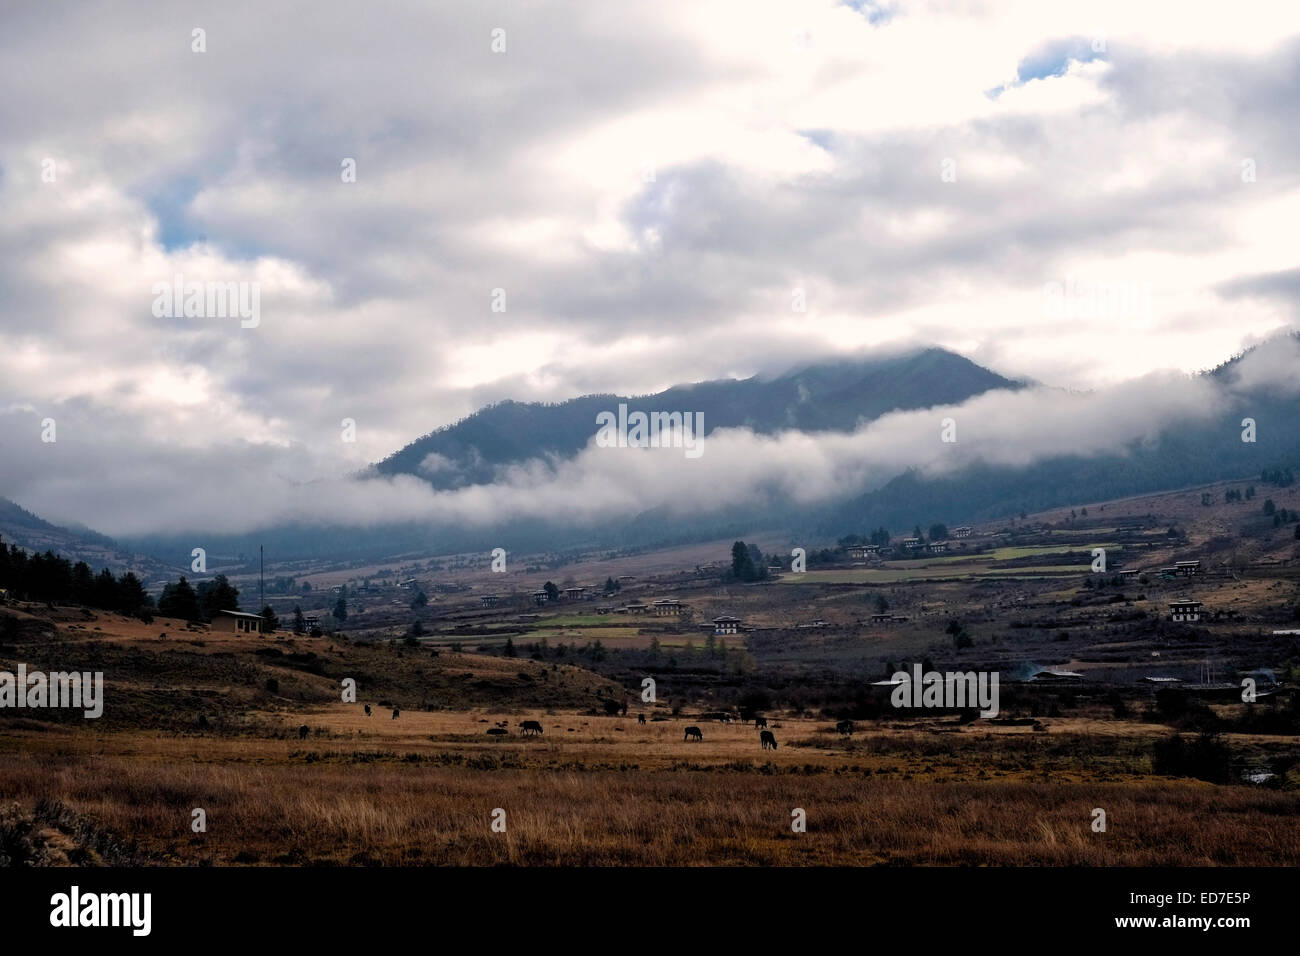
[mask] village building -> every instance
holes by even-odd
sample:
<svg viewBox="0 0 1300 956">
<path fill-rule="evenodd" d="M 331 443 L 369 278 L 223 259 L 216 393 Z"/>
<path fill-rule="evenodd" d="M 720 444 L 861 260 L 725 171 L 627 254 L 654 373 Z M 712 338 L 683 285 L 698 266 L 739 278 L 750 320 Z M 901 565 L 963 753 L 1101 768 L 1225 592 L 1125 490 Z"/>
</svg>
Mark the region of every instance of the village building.
<svg viewBox="0 0 1300 956">
<path fill-rule="evenodd" d="M 680 601 L 673 599 L 661 599 L 653 602 L 649 609 L 654 616 L 667 616 L 680 614 L 682 610 L 682 606 Z"/>
<path fill-rule="evenodd" d="M 878 624 L 888 623 L 892 621 L 892 615 L 885 613 L 873 614 L 871 617 L 871 623 Z"/>
<path fill-rule="evenodd" d="M 1177 572 L 1185 576 L 1189 576 L 1199 573 L 1201 566 L 1201 561 L 1197 560 L 1175 562 L 1175 568 Z"/>
<path fill-rule="evenodd" d="M 261 634 L 264 621 L 260 615 L 244 612 L 223 610 L 215 612 L 211 624 L 210 629 L 215 632 L 253 634 Z"/>
<path fill-rule="evenodd" d="M 872 545 L 859 545 L 847 547 L 847 554 L 850 559 L 860 560 L 875 556 L 879 554 L 881 549 L 879 545 L 870 544 Z"/>
<path fill-rule="evenodd" d="M 562 593 L 564 600 L 583 600 L 585 596 L 585 587 L 576 586 L 565 588 Z"/>
<path fill-rule="evenodd" d="M 485 608 L 496 607 L 499 601 L 499 597 L 496 595 L 483 595 L 480 600 L 481 606 Z"/>
<path fill-rule="evenodd" d="M 948 546 L 946 542 L 932 542 L 927 546 L 927 550 L 931 553 L 943 553 L 948 550 Z"/>
<path fill-rule="evenodd" d="M 903 538 L 901 542 L 903 548 L 907 550 L 915 550 L 920 549 L 923 545 L 922 539 L 915 537 Z"/>
<path fill-rule="evenodd" d="M 533 602 L 537 605 L 543 605 L 547 603 L 548 599 L 548 594 L 546 590 L 540 589 L 532 593 Z"/>
<path fill-rule="evenodd" d="M 635 615 L 646 614 L 649 610 L 649 606 L 640 602 L 634 602 L 625 606 L 623 610 L 626 613 Z"/>
<path fill-rule="evenodd" d="M 1199 620 L 1203 603 L 1198 601 L 1184 599 L 1170 602 L 1171 620 L 1178 622 Z"/>
<path fill-rule="evenodd" d="M 719 636 L 738 634 L 743 624 L 741 619 L 731 616 L 721 616 L 713 619 L 714 634 Z"/>
<path fill-rule="evenodd" d="M 1038 671 L 1029 678 L 1030 682 L 1048 684 L 1063 684 L 1080 683 L 1084 681 L 1084 675 L 1079 673 L 1060 669 L 1053 669 L 1049 668 Z"/>
<path fill-rule="evenodd" d="M 1128 580 L 1135 579 L 1142 573 L 1140 569 L 1125 569 L 1118 572 L 1118 576 L 1122 579 Z"/>
<path fill-rule="evenodd" d="M 969 538 L 973 532 L 970 526 L 959 526 L 953 530 L 953 538 Z"/>
</svg>

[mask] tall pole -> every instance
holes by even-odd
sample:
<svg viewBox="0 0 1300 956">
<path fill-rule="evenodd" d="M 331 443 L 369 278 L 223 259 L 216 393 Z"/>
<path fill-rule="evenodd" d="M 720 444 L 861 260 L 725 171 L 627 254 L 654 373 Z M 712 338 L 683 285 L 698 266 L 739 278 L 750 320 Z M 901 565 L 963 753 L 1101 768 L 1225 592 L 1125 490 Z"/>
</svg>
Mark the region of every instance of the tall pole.
<svg viewBox="0 0 1300 956">
<path fill-rule="evenodd" d="M 263 607 L 259 609 L 259 615 L 266 606 L 264 595 L 264 550 L 263 546 L 259 545 L 259 587 L 260 601 Z"/>
</svg>

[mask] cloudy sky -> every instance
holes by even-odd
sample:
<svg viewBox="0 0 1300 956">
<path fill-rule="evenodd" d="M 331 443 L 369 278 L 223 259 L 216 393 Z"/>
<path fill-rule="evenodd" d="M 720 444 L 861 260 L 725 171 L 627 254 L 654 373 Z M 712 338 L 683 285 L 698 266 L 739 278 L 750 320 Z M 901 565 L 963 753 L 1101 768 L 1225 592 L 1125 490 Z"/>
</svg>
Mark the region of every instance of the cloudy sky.
<svg viewBox="0 0 1300 956">
<path fill-rule="evenodd" d="M 1161 387 L 1294 324 L 1300 285 L 1294 226 L 1300 219 L 1300 5 L 1262 3 L 1006 2 L 466 0 L 5 5 L 0 51 L 0 492 L 45 516 L 123 534 L 214 524 L 232 530 L 290 514 L 346 511 L 363 520 L 459 505 L 410 487 L 329 481 L 495 399 L 558 400 L 591 391 L 643 393 L 681 382 L 778 369 L 802 358 L 935 343 L 1005 374 L 1072 389 Z M 157 284 L 184 281 L 257 285 L 259 320 L 156 315 Z M 838 453 L 767 445 L 771 463 Z M 612 488 L 605 464 L 566 479 Z M 514 476 L 510 486 L 541 502 L 540 477 Z M 342 419 L 356 421 L 356 442 L 341 441 Z M 43 419 L 54 419 L 58 440 L 41 442 Z"/>
</svg>

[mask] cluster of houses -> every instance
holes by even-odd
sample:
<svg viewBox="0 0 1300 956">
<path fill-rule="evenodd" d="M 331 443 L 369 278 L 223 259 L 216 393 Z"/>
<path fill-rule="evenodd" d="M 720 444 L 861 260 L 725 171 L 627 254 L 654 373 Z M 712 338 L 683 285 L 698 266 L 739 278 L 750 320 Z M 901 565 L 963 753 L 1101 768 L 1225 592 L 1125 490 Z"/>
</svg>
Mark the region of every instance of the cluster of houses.
<svg viewBox="0 0 1300 956">
<path fill-rule="evenodd" d="M 908 537 L 899 541 L 899 547 L 909 554 L 924 552 L 932 554 L 946 553 L 949 548 L 948 541 L 934 541 L 927 543 L 922 538 Z M 874 544 L 848 546 L 845 550 L 849 560 L 864 560 L 893 553 L 893 547 Z M 955 537 L 969 537 L 971 528 L 963 527 L 954 532 Z M 964 534 L 957 534 L 963 530 Z"/>
</svg>

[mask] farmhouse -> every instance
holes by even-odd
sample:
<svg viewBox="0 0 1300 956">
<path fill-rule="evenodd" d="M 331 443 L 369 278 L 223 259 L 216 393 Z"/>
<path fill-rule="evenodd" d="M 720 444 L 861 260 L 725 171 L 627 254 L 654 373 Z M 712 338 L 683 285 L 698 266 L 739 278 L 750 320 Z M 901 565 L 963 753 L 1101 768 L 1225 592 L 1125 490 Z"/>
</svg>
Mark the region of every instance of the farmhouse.
<svg viewBox="0 0 1300 956">
<path fill-rule="evenodd" d="M 532 596 L 533 602 L 537 605 L 544 605 L 548 600 L 548 594 L 546 590 L 543 589 L 532 592 Z"/>
<path fill-rule="evenodd" d="M 672 599 L 661 599 L 653 602 L 649 609 L 654 616 L 667 616 L 680 614 L 682 610 L 682 606 L 679 600 Z"/>
<path fill-rule="evenodd" d="M 1176 621 L 1198 621 L 1203 603 L 1198 601 L 1184 599 L 1170 602 L 1171 620 Z"/>
<path fill-rule="evenodd" d="M 719 635 L 738 634 L 743 623 L 741 619 L 731 616 L 721 616 L 713 619 L 714 634 Z"/>
<path fill-rule="evenodd" d="M 902 546 L 907 550 L 915 550 L 919 549 L 923 546 L 923 542 L 920 538 L 914 537 L 903 538 L 901 542 Z"/>
<path fill-rule="evenodd" d="M 873 614 L 870 621 L 874 624 L 882 624 L 892 622 L 892 615 L 885 613 Z"/>
<path fill-rule="evenodd" d="M 852 546 L 847 549 L 847 554 L 850 559 L 863 559 L 880 554 L 880 545 L 864 545 Z"/>
<path fill-rule="evenodd" d="M 943 553 L 948 550 L 948 546 L 946 542 L 932 542 L 927 546 L 927 550 L 931 553 Z"/>
<path fill-rule="evenodd" d="M 1125 569 L 1118 572 L 1119 577 L 1124 580 L 1136 580 L 1141 573 L 1141 569 Z"/>
<path fill-rule="evenodd" d="M 576 586 L 565 588 L 562 593 L 565 600 L 583 600 L 585 596 L 585 587 Z"/>
<path fill-rule="evenodd" d="M 961 526 L 953 529 L 953 537 L 958 538 L 969 538 L 973 532 L 970 526 Z"/>
<path fill-rule="evenodd" d="M 480 600 L 481 606 L 485 608 L 496 607 L 499 601 L 499 597 L 496 595 L 483 595 Z"/>
<path fill-rule="evenodd" d="M 262 632 L 263 619 L 260 615 L 243 612 L 222 610 L 215 613 L 211 625 L 211 630 L 217 632 L 258 634 Z"/>
<path fill-rule="evenodd" d="M 1029 679 L 1033 683 L 1054 684 L 1063 684 L 1080 683 L 1084 681 L 1084 675 L 1079 673 L 1060 669 L 1043 669 L 1032 675 Z"/>
<path fill-rule="evenodd" d="M 1176 562 L 1175 567 L 1176 572 L 1185 576 L 1190 576 L 1198 573 L 1201 567 L 1201 560 L 1192 560 L 1190 561 L 1180 561 Z"/>
<path fill-rule="evenodd" d="M 627 605 L 623 608 L 623 612 L 635 615 L 646 614 L 649 610 L 649 606 L 640 602 L 634 602 Z"/>
</svg>

